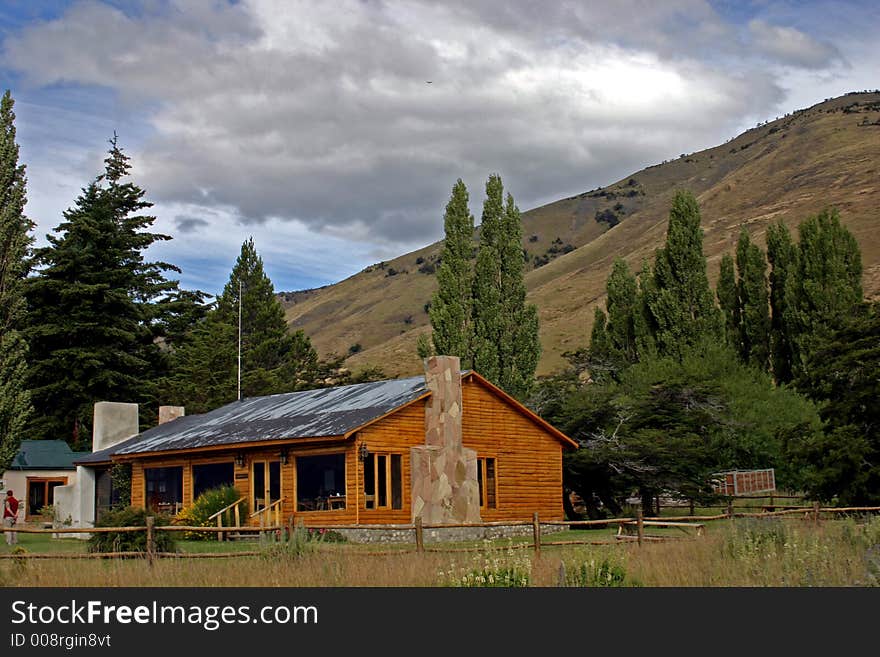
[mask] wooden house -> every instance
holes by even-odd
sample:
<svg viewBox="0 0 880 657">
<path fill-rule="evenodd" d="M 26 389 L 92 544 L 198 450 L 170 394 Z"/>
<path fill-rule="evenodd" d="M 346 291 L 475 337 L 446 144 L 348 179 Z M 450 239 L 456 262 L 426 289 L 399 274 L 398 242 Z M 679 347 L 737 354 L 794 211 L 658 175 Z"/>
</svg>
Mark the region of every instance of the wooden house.
<svg viewBox="0 0 880 657">
<path fill-rule="evenodd" d="M 221 485 L 233 484 L 247 504 L 247 518 L 255 524 L 302 518 L 306 525 L 410 524 L 417 515 L 430 522 L 523 520 L 538 512 L 543 519 L 563 519 L 562 452 L 578 444 L 474 371 L 458 372 L 458 358 L 438 357 L 429 360 L 435 374 L 417 377 L 242 399 L 201 415 L 181 416 L 122 442 L 100 456 L 100 462 L 132 464 L 131 503 L 135 506 L 173 513 L 189 505 L 203 491 Z"/>
</svg>

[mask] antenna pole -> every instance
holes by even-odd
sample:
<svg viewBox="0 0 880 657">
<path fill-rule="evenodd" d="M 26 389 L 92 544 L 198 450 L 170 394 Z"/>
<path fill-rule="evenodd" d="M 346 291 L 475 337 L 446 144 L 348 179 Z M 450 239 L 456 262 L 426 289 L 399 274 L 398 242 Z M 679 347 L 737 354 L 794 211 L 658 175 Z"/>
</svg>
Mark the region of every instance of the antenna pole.
<svg viewBox="0 0 880 657">
<path fill-rule="evenodd" d="M 238 400 L 241 400 L 241 338 L 242 316 L 242 282 L 240 278 L 239 283 L 239 306 L 238 329 L 238 363 L 237 388 Z"/>
</svg>

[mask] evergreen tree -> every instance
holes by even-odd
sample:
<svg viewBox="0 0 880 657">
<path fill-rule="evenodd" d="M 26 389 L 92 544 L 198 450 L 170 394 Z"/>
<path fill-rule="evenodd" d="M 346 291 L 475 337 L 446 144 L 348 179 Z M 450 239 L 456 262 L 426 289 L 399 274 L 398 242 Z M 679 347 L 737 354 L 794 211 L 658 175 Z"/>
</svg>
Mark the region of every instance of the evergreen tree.
<svg viewBox="0 0 880 657">
<path fill-rule="evenodd" d="M 718 339 L 722 327 L 706 272 L 706 261 L 703 251 L 703 232 L 700 226 L 700 214 L 696 199 L 690 192 L 680 191 L 675 194 L 671 209 L 665 246 L 657 250 L 653 275 L 653 282 L 647 300 L 659 353 L 681 357 L 690 348 L 706 339 Z"/>
<path fill-rule="evenodd" d="M 723 254 L 720 266 L 720 273 L 717 285 L 716 293 L 721 311 L 724 317 L 725 331 L 729 344 L 739 351 L 739 341 L 740 307 L 738 295 L 737 284 L 733 258 L 728 254 Z"/>
<path fill-rule="evenodd" d="M 174 354 L 175 372 L 164 384 L 167 396 L 197 412 L 203 412 L 235 400 L 238 395 L 238 344 L 239 298 L 241 299 L 241 397 L 251 397 L 292 391 L 315 386 L 319 367 L 317 354 L 302 329 L 290 334 L 285 320 L 283 308 L 275 295 L 273 284 L 265 273 L 262 261 L 251 238 L 244 242 L 229 279 L 217 301 L 216 308 L 191 332 L 190 339 Z"/>
<path fill-rule="evenodd" d="M 608 316 L 598 308 L 591 335 L 587 367 L 595 380 L 603 380 L 607 374 L 616 380 L 621 371 L 639 360 L 638 333 L 642 309 L 637 280 L 623 259 L 617 258 L 613 264 L 612 271 L 606 284 L 607 298 L 606 304 Z"/>
<path fill-rule="evenodd" d="M 29 283 L 27 292 L 30 311 L 28 335 L 33 360 L 29 378 L 36 412 L 30 429 L 36 437 L 59 437 L 71 442 L 75 448 L 88 447 L 93 405 L 95 401 L 108 400 L 142 402 L 149 398 L 161 357 L 156 338 L 163 314 L 160 298 L 176 291 L 178 282 L 164 278 L 167 271 L 180 271 L 168 263 L 144 261 L 143 252 L 155 242 L 171 238 L 147 231 L 156 217 L 140 214 L 152 204 L 144 200 L 144 191 L 126 179 L 130 168 L 128 157 L 121 151 L 114 134 L 103 172 L 83 190 L 74 207 L 64 213 L 64 220 L 48 238 L 49 246 L 36 251 L 41 270 Z"/>
<path fill-rule="evenodd" d="M 27 346 L 21 334 L 25 315 L 24 283 L 30 268 L 29 249 L 32 239 L 29 234 L 34 225 L 24 214 L 26 199 L 26 185 L 25 166 L 19 164 L 19 147 L 16 141 L 12 94 L 7 90 L 0 101 L 0 472 L 8 467 L 18 450 L 24 428 L 31 414 L 30 396 L 25 384 L 27 376 Z"/>
<path fill-rule="evenodd" d="M 433 333 L 432 337 L 435 350 L 438 354 L 459 356 L 463 368 L 471 368 L 473 363 L 472 330 L 473 243 L 474 219 L 468 208 L 468 191 L 460 178 L 453 187 L 451 196 L 446 208 L 444 217 L 445 237 L 440 266 L 437 274 L 438 288 L 432 299 L 429 312 Z"/>
<path fill-rule="evenodd" d="M 514 396 L 523 396 L 530 387 L 540 354 L 538 308 L 526 302 L 526 292 L 523 277 L 524 261 L 522 247 L 522 233 L 520 212 L 509 193 L 505 206 L 502 181 L 498 175 L 492 175 L 487 182 L 473 290 L 474 344 L 474 368 L 479 372 Z"/>
<path fill-rule="evenodd" d="M 797 249 L 787 227 L 782 223 L 768 225 L 767 236 L 767 256 L 771 266 L 770 277 L 771 336 L 771 358 L 773 374 L 777 382 L 783 383 L 791 381 L 793 375 L 792 368 L 793 356 L 792 337 L 789 331 L 789 327 L 784 320 L 786 313 L 786 301 L 785 292 L 788 279 L 796 275 L 797 265 Z"/>
<path fill-rule="evenodd" d="M 768 370 L 770 351 L 770 332 L 771 324 L 769 309 L 766 273 L 767 265 L 763 251 L 750 241 L 747 231 L 743 230 L 738 241 L 736 258 L 739 280 L 737 285 L 738 313 L 740 319 L 738 348 L 741 360 L 745 363 L 753 364 L 762 370 Z"/>
</svg>

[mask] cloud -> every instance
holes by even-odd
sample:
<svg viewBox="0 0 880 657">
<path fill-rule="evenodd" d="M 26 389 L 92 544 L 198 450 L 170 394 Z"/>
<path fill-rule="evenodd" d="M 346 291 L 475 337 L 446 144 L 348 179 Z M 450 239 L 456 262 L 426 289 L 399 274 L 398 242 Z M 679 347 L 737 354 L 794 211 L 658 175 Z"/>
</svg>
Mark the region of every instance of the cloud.
<svg viewBox="0 0 880 657">
<path fill-rule="evenodd" d="M 70 86 L 111 90 L 117 105 L 148 124 L 130 147 L 136 181 L 161 208 L 176 208 L 165 229 L 202 237 L 220 226 L 238 240 L 251 229 L 274 241 L 269 229 L 319 248 L 298 245 L 302 252 L 324 253 L 322 240 L 364 258 L 381 259 L 440 237 L 443 211 L 451 186 L 459 176 L 467 183 L 477 219 L 488 174 L 498 172 L 523 209 L 606 184 L 645 165 L 719 143 L 744 126 L 777 113 L 785 88 L 767 60 L 816 70 L 841 56 L 833 46 L 797 30 L 758 19 L 736 24 L 702 0 L 672 0 L 660 3 L 625 0 L 616 3 L 450 2 L 317 2 L 269 0 L 197 3 L 171 0 L 120 9 L 97 2 L 79 2 L 54 20 L 33 23 L 5 38 L 1 59 L 35 88 Z"/>
<path fill-rule="evenodd" d="M 753 46 L 761 53 L 786 64 L 809 69 L 825 68 L 837 62 L 845 62 L 840 51 L 832 44 L 815 39 L 793 27 L 772 25 L 760 19 L 754 19 L 749 22 L 748 27 Z"/>
<path fill-rule="evenodd" d="M 197 232 L 200 228 L 204 228 L 210 226 L 210 222 L 201 218 L 186 216 L 177 216 L 175 219 L 175 226 L 180 233 L 188 233 Z"/>
</svg>

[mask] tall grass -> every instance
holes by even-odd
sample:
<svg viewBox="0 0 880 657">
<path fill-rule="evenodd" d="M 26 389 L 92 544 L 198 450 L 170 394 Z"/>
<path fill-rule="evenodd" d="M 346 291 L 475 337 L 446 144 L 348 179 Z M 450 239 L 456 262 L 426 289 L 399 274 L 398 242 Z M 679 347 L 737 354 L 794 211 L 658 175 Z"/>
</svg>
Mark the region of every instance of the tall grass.
<svg viewBox="0 0 880 657">
<path fill-rule="evenodd" d="M 766 519 L 725 521 L 709 525 L 705 537 L 660 543 L 544 548 L 539 558 L 527 549 L 512 550 L 505 543 L 478 545 L 476 553 L 393 553 L 371 556 L 361 546 L 341 544 L 278 546 L 264 550 L 262 556 L 221 559 L 165 559 L 156 561 L 151 569 L 143 559 L 74 562 L 46 560 L 3 560 L 0 564 L 0 585 L 5 586 L 314 586 L 524 586 L 640 586 L 651 587 L 880 586 L 880 517 L 869 520 L 825 521 L 817 527 L 801 520 Z"/>
</svg>

